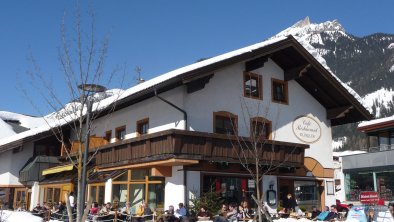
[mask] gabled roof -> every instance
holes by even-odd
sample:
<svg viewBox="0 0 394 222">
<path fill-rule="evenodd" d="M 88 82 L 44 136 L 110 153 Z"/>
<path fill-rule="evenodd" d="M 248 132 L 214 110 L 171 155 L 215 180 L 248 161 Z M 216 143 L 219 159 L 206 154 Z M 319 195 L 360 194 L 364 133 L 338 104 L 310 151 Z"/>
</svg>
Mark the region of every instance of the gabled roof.
<svg viewBox="0 0 394 222">
<path fill-rule="evenodd" d="M 109 105 L 115 102 L 117 103 L 115 111 L 155 96 L 155 92 L 161 93 L 182 85 L 186 85 L 191 92 L 200 87 L 200 83 L 213 74 L 219 69 L 240 62 L 245 62 L 245 71 L 251 71 L 264 65 L 265 61 L 269 58 L 279 65 L 284 71 L 286 81 L 295 80 L 318 101 L 327 109 L 327 116 L 333 126 L 353 122 L 371 119 L 371 115 L 367 109 L 360 103 L 361 99 L 354 91 L 344 84 L 330 71 L 325 62 L 314 50 L 312 46 L 304 42 L 300 43 L 292 36 L 271 39 L 243 48 L 233 51 L 199 62 L 174 70 L 125 90 L 119 98 L 114 96 L 105 99 L 100 102 L 99 106 L 93 106 L 95 110 L 112 109 Z M 32 132 L 26 131 L 6 140 L 0 140 L 0 152 L 14 148 L 16 144 L 20 144 L 24 141 L 29 141 L 40 135 L 49 135 L 44 133 L 50 131 L 48 125 L 38 128 Z M 103 116 L 107 112 L 101 112 Z"/>
</svg>

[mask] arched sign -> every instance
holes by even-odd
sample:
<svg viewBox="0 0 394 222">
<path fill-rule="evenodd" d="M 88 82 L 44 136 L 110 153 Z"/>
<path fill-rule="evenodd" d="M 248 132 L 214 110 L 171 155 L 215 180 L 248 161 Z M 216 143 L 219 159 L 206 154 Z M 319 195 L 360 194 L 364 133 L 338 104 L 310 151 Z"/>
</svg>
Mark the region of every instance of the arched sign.
<svg viewBox="0 0 394 222">
<path fill-rule="evenodd" d="M 307 143 L 314 143 L 318 141 L 320 139 L 321 135 L 321 128 L 318 122 L 312 118 L 307 116 L 301 116 L 296 118 L 293 122 L 292 128 L 293 130 L 294 135 L 301 141 Z"/>
</svg>

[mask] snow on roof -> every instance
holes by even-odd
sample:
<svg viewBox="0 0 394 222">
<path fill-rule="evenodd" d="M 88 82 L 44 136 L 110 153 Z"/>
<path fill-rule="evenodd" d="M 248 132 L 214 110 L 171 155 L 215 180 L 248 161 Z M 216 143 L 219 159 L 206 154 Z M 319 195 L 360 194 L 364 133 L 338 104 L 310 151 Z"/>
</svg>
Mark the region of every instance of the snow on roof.
<svg viewBox="0 0 394 222">
<path fill-rule="evenodd" d="M 93 104 L 93 111 L 98 111 L 104 109 L 115 102 L 122 99 L 142 91 L 153 87 L 161 83 L 181 75 L 187 72 L 191 71 L 240 55 L 253 51 L 286 39 L 290 34 L 286 34 L 282 32 L 276 36 L 262 42 L 239 49 L 208 59 L 165 73 L 145 82 L 139 84 L 124 91 L 116 91 L 113 95 L 102 100 L 98 103 Z M 51 127 L 63 125 L 70 121 L 74 120 L 79 116 L 75 116 L 75 112 L 69 112 L 69 109 L 76 108 L 76 103 L 65 105 L 66 108 L 57 112 L 59 113 L 63 112 L 70 115 L 62 119 L 57 121 L 54 117 L 57 113 L 53 113 L 45 117 L 46 124 L 41 126 L 6 138 L 0 139 L 0 145 L 4 145 L 11 142 L 30 136 L 50 130 Z M 300 38 L 296 38 L 305 49 L 325 68 L 331 73 L 333 77 L 345 87 L 357 100 L 362 101 L 360 96 L 353 90 L 349 86 L 345 84 L 332 73 L 326 63 L 326 62 L 310 44 L 305 40 Z M 83 110 L 84 115 L 87 110 Z M 286 29 L 291 33 L 290 29 Z"/>
<path fill-rule="evenodd" d="M 0 139 L 3 138 L 11 136 L 16 134 L 13 130 L 11 126 L 5 122 L 0 118 Z"/>
<path fill-rule="evenodd" d="M 310 43 L 310 42 L 314 42 L 313 41 L 312 37 L 321 32 L 325 31 L 342 32 L 346 35 L 341 25 L 335 20 L 332 22 L 327 22 L 320 24 L 316 24 L 310 23 L 308 16 L 305 19 L 298 22 L 294 25 L 282 31 L 276 35 L 271 38 L 274 39 L 280 37 L 292 35 L 321 65 L 327 70 L 328 70 L 331 75 L 352 95 L 368 110 L 367 106 L 364 103 L 361 97 L 351 87 L 340 80 L 331 70 L 328 65 L 326 61 Z"/>
<path fill-rule="evenodd" d="M 353 155 L 367 153 L 366 151 L 356 150 L 354 151 L 350 150 L 346 150 L 348 151 L 337 152 L 333 152 L 333 156 L 339 157 Z"/>
<path fill-rule="evenodd" d="M 388 117 L 376 119 L 368 121 L 365 121 L 358 124 L 358 128 L 369 126 L 382 123 L 392 121 L 394 121 L 394 116 L 390 116 L 392 117 Z"/>
<path fill-rule="evenodd" d="M 16 113 L 5 111 L 0 111 L 0 119 L 4 120 L 15 121 L 19 121 L 21 126 L 31 129 L 42 125 L 45 123 L 44 119 L 41 117 L 37 117 L 26 115 Z"/>
</svg>

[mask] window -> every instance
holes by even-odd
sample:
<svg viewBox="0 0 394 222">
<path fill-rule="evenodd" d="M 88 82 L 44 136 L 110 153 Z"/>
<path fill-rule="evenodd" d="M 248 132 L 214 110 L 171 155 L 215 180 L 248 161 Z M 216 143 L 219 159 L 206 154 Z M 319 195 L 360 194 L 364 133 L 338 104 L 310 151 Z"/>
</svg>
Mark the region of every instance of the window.
<svg viewBox="0 0 394 222">
<path fill-rule="evenodd" d="M 149 118 L 148 118 L 141 120 L 137 121 L 137 134 L 139 135 L 143 135 L 148 133 L 149 125 Z"/>
<path fill-rule="evenodd" d="M 260 75 L 248 72 L 245 72 L 244 75 L 244 96 L 247 97 L 258 99 L 262 99 L 262 78 Z"/>
<path fill-rule="evenodd" d="M 117 141 L 123 140 L 125 138 L 126 130 L 126 126 L 122 126 L 115 129 L 115 134 Z"/>
<path fill-rule="evenodd" d="M 251 137 L 263 139 L 271 139 L 272 124 L 271 121 L 261 117 L 250 118 L 250 127 L 251 127 L 250 131 Z"/>
<path fill-rule="evenodd" d="M 224 134 L 231 135 L 236 135 L 237 133 L 237 116 L 231 113 L 223 111 L 219 111 L 221 112 L 215 112 L 214 115 L 214 133 Z"/>
<path fill-rule="evenodd" d="M 112 137 L 112 130 L 107 131 L 105 132 L 105 136 L 104 139 L 108 142 L 110 142 Z"/>
<path fill-rule="evenodd" d="M 128 170 L 123 174 L 117 177 L 113 178 L 112 189 L 112 197 L 118 199 L 120 205 L 124 206 L 127 201 L 131 202 L 132 208 L 132 212 L 135 213 L 137 206 L 141 203 L 147 201 L 151 209 L 160 208 L 164 207 L 164 177 L 151 177 L 151 173 L 149 169 L 134 169 L 132 170 Z"/>
<path fill-rule="evenodd" d="M 280 80 L 276 79 L 272 79 L 272 101 L 275 102 L 279 103 L 288 104 L 288 86 L 287 82 Z"/>
</svg>

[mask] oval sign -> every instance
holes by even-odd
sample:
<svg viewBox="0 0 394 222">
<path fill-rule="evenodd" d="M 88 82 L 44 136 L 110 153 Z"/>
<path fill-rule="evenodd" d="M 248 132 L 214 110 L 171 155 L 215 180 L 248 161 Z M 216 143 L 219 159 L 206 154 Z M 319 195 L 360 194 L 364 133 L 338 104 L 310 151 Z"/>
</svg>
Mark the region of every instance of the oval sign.
<svg viewBox="0 0 394 222">
<path fill-rule="evenodd" d="M 321 128 L 317 121 L 310 117 L 306 116 L 300 116 L 295 119 L 292 126 L 294 135 L 301 141 L 307 143 L 313 143 L 317 142 L 320 138 L 321 134 Z"/>
</svg>

